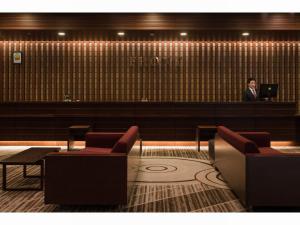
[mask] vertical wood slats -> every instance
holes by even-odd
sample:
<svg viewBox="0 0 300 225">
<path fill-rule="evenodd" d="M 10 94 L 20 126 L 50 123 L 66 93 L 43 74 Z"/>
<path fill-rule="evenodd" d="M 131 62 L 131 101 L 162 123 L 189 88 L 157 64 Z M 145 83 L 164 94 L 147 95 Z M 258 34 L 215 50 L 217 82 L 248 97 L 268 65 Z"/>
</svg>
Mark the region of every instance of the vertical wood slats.
<svg viewBox="0 0 300 225">
<path fill-rule="evenodd" d="M 278 101 L 298 101 L 299 89 L 299 43 L 290 41 L 180 41 L 41 41 L 0 41 L 0 73 L 1 79 L 0 86 L 1 101 L 62 101 L 65 94 L 69 93 L 74 100 L 89 101 L 138 101 L 145 99 L 152 101 L 175 101 L 196 102 L 200 101 L 215 102 L 222 102 L 241 101 L 247 77 L 255 77 L 259 83 L 279 83 L 279 90 Z M 14 51 L 23 51 L 23 64 L 13 64 L 12 56 Z"/>
<path fill-rule="evenodd" d="M 2 60 L 0 60 L 0 74 L 2 77 L 0 79 L 0 101 L 3 101 L 5 98 L 4 94 L 5 90 L 4 91 L 5 77 L 3 75 L 5 72 L 5 68 L 4 51 L 4 46 L 3 41 L 0 41 L 0 59 L 4 59 Z"/>
</svg>

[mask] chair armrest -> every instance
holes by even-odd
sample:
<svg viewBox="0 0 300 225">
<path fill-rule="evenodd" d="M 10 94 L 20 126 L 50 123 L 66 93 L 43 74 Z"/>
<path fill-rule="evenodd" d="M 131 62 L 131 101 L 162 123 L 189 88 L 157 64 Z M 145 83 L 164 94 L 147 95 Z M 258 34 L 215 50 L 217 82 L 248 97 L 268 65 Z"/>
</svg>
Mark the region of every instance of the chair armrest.
<svg viewBox="0 0 300 225">
<path fill-rule="evenodd" d="M 236 132 L 240 135 L 254 142 L 255 142 L 258 147 L 270 147 L 270 133 L 266 132 Z"/>
<path fill-rule="evenodd" d="M 86 147 L 97 147 L 108 148 L 112 148 L 118 140 L 122 137 L 124 133 L 117 133 L 99 132 L 88 132 L 85 137 L 86 143 Z"/>
</svg>

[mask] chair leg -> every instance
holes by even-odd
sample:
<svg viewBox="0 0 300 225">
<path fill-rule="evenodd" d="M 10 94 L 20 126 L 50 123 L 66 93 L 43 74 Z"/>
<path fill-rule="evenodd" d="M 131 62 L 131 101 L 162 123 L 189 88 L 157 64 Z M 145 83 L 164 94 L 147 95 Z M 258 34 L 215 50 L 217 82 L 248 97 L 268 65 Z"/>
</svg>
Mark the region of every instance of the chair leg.
<svg viewBox="0 0 300 225">
<path fill-rule="evenodd" d="M 142 142 L 143 142 L 141 138 L 140 139 L 140 155 L 142 155 L 142 150 L 143 152 L 142 147 Z"/>
<path fill-rule="evenodd" d="M 2 180 L 3 178 L 2 183 L 2 188 L 5 192 L 7 190 L 6 185 L 7 185 L 7 181 L 6 178 L 7 180 L 6 176 L 7 178 L 6 164 L 3 164 L 3 168 L 2 173 L 3 173 Z"/>
<path fill-rule="evenodd" d="M 42 161 L 40 165 L 40 190 L 43 190 L 44 176 L 44 162 Z"/>
<path fill-rule="evenodd" d="M 23 177 L 26 178 L 27 176 L 27 171 L 26 173 L 27 169 L 26 165 L 23 165 Z"/>
</svg>

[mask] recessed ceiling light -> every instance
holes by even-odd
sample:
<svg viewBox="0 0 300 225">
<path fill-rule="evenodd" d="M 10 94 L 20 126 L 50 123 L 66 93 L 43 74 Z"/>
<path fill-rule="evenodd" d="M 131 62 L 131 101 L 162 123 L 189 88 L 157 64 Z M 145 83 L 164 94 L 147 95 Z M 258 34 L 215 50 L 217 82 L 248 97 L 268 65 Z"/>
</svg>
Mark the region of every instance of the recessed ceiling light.
<svg viewBox="0 0 300 225">
<path fill-rule="evenodd" d="M 118 32 L 118 34 L 117 32 L 118 36 L 124 36 L 125 34 L 125 32 Z"/>
<path fill-rule="evenodd" d="M 181 31 L 180 36 L 187 36 L 187 32 L 182 32 Z"/>
<path fill-rule="evenodd" d="M 58 35 L 61 36 L 65 36 L 67 34 L 64 32 L 58 32 Z"/>
<path fill-rule="evenodd" d="M 244 32 L 243 31 L 242 36 L 249 36 L 251 34 L 248 32 Z"/>
</svg>

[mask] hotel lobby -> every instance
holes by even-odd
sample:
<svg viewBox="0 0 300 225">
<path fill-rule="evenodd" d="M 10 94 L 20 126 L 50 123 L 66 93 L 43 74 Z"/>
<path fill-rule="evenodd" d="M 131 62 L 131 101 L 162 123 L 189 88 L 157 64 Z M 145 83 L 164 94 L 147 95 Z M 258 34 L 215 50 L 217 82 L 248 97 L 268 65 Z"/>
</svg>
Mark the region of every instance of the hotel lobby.
<svg viewBox="0 0 300 225">
<path fill-rule="evenodd" d="M 300 181 L 298 177 L 300 169 L 299 90 L 300 80 L 299 76 L 300 66 L 299 40 L 300 14 L 296 13 L 0 13 L 0 212 L 250 212 L 300 212 Z"/>
</svg>

